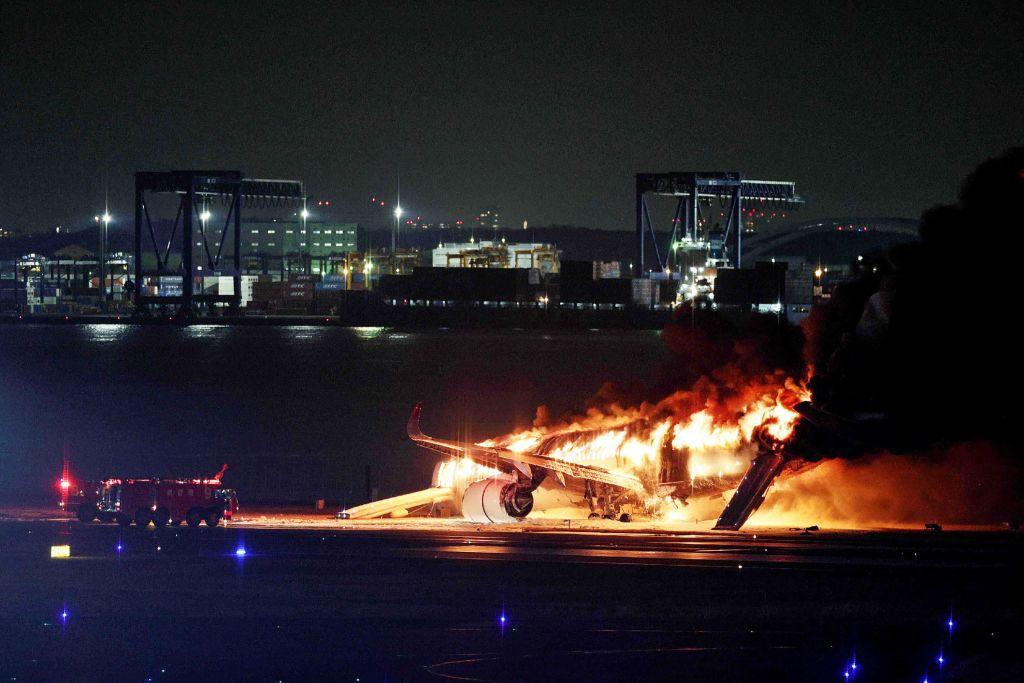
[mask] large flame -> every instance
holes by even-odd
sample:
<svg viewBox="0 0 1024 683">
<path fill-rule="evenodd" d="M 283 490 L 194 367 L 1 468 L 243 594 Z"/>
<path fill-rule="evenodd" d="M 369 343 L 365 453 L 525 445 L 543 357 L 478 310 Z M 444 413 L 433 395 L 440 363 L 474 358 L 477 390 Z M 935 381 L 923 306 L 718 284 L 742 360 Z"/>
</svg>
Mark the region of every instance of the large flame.
<svg viewBox="0 0 1024 683">
<path fill-rule="evenodd" d="M 477 463 L 468 458 L 453 458 L 442 462 L 438 466 L 434 484 L 439 487 L 458 488 L 464 488 L 467 484 L 484 479 L 502 475 L 500 470 Z"/>
<path fill-rule="evenodd" d="M 626 409 L 615 406 L 605 411 L 592 409 L 584 416 L 552 426 L 539 426 L 482 442 L 481 446 L 504 448 L 516 452 L 535 450 L 549 457 L 636 475 L 649 491 L 648 507 L 671 514 L 675 507 L 659 489 L 666 481 L 674 484 L 677 496 L 687 497 L 702 489 L 723 489 L 736 482 L 746 469 L 756 451 L 755 438 L 782 444 L 789 438 L 799 417 L 792 407 L 809 396 L 806 387 L 786 378 L 772 376 L 751 383 L 741 394 L 723 396 L 706 391 L 679 392 L 657 403 Z"/>
</svg>

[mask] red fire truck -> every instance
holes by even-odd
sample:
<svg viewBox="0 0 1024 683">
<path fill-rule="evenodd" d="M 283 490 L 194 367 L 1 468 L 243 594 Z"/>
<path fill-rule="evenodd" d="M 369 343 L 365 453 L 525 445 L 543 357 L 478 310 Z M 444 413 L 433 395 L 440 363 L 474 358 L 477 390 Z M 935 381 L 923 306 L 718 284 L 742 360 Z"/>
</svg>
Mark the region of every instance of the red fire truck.
<svg viewBox="0 0 1024 683">
<path fill-rule="evenodd" d="M 158 527 L 186 523 L 194 528 L 204 522 L 211 527 L 217 526 L 222 519 L 230 520 L 238 508 L 236 491 L 221 487 L 221 480 L 226 469 L 226 464 L 216 475 L 207 479 L 108 479 L 95 486 L 88 484 L 81 489 L 76 516 L 82 521 L 114 521 L 123 526 L 129 526 L 133 521 L 140 530 L 152 523 Z"/>
</svg>

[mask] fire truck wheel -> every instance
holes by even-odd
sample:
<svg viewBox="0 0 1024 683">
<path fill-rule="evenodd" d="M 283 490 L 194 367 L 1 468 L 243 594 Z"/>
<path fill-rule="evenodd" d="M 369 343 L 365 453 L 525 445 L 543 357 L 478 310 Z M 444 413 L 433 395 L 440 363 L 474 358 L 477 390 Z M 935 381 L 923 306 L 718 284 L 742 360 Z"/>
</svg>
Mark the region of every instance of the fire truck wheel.
<svg viewBox="0 0 1024 683">
<path fill-rule="evenodd" d="M 190 509 L 186 515 L 186 521 L 189 527 L 198 527 L 203 520 L 203 516 L 200 510 L 196 509 Z"/>
<path fill-rule="evenodd" d="M 128 527 L 131 523 L 131 518 L 125 514 L 121 513 L 117 513 L 115 517 L 116 522 L 122 527 Z"/>
<path fill-rule="evenodd" d="M 136 527 L 139 529 L 143 529 L 149 526 L 151 518 L 151 511 L 145 508 L 140 508 L 136 510 L 134 519 Z"/>
<path fill-rule="evenodd" d="M 588 517 L 589 520 L 593 520 L 600 519 L 601 515 L 599 513 L 595 512 L 591 512 Z"/>
<path fill-rule="evenodd" d="M 96 517 L 96 510 L 88 507 L 80 506 L 76 513 L 77 519 L 82 522 L 87 523 L 92 522 Z"/>
<path fill-rule="evenodd" d="M 170 512 L 165 508 L 161 507 L 156 510 L 153 515 L 153 522 L 158 528 L 166 526 L 170 519 Z"/>
<path fill-rule="evenodd" d="M 206 518 L 206 522 L 209 527 L 215 527 L 219 525 L 221 518 L 221 513 L 216 510 L 208 511 Z"/>
<path fill-rule="evenodd" d="M 623 513 L 619 518 L 619 521 L 623 523 L 627 523 L 632 522 L 632 518 L 631 514 L 627 513 Z"/>
</svg>

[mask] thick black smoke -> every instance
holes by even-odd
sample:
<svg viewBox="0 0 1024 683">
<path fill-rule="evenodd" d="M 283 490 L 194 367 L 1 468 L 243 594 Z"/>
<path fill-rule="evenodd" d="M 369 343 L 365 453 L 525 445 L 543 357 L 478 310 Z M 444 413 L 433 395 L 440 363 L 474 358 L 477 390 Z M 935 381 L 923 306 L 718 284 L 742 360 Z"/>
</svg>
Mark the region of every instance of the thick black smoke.
<svg viewBox="0 0 1024 683">
<path fill-rule="evenodd" d="M 847 418 L 877 413 L 890 425 L 891 443 L 876 444 L 887 448 L 912 449 L 970 439 L 1020 442 L 1024 423 L 1021 413 L 1022 322 L 1024 318 L 1024 270 L 1021 266 L 1020 238 L 1024 225 L 1024 146 L 981 164 L 964 181 L 957 204 L 937 206 L 922 213 L 919 242 L 893 248 L 889 253 L 865 255 L 859 280 L 837 288 L 832 301 L 815 308 L 805 324 L 805 354 L 813 372 L 811 387 L 815 405 Z"/>
</svg>

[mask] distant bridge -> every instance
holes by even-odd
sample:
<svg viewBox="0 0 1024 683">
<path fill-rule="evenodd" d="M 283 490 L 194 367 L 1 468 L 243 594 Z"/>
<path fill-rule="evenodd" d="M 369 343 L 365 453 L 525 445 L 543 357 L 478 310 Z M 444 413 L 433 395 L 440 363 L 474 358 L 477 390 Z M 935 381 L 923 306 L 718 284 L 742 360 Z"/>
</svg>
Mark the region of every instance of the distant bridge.
<svg viewBox="0 0 1024 683">
<path fill-rule="evenodd" d="M 828 220 L 810 221 L 763 230 L 744 239 L 744 257 L 756 261 L 779 253 L 781 247 L 812 235 L 845 232 L 855 233 L 896 234 L 916 237 L 918 233 L 918 223 L 914 220 L 898 218 L 862 218 L 858 219 Z"/>
</svg>

